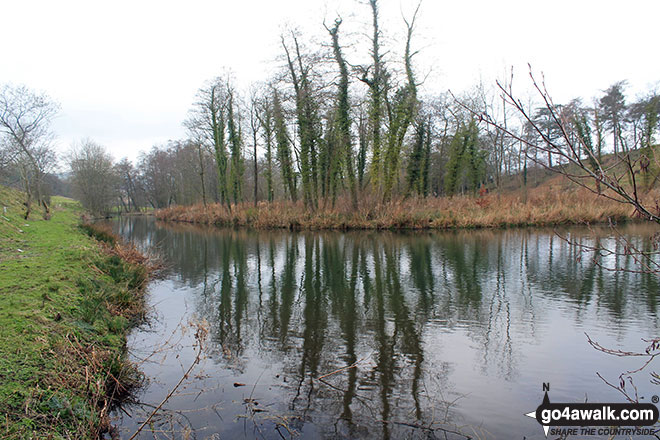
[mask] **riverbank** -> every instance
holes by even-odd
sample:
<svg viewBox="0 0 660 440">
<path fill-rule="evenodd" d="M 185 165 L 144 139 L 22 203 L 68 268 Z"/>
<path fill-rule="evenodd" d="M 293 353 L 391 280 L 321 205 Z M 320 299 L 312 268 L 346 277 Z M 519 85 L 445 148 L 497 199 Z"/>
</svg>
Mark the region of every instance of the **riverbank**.
<svg viewBox="0 0 660 440">
<path fill-rule="evenodd" d="M 128 391 L 129 387 L 139 381 L 139 373 L 125 360 L 125 344 L 127 331 L 142 319 L 144 307 L 142 291 L 148 277 L 147 260 L 133 248 L 122 244 L 107 230 L 79 226 L 80 210 L 78 202 L 63 198 L 52 198 L 53 216 L 48 221 L 35 217 L 25 221 L 21 216 L 20 193 L 0 186 L 0 208 L 3 212 L 0 222 L 0 378 L 0 404 L 3 411 L 0 420 L 0 438 L 96 438 L 109 428 L 107 416 L 114 398 Z"/>
<path fill-rule="evenodd" d="M 605 223 L 611 220 L 617 222 L 636 220 L 636 214 L 629 205 L 618 203 L 583 189 L 578 189 L 561 184 L 530 189 L 526 195 L 520 191 L 497 194 L 400 200 L 381 205 L 374 199 L 362 198 L 357 210 L 353 210 L 347 200 L 338 200 L 334 208 L 326 207 L 314 211 L 306 209 L 301 202 L 296 203 L 281 201 L 271 203 L 261 202 L 255 207 L 249 203 L 238 204 L 230 211 L 224 206 L 216 204 L 211 205 L 177 206 L 156 211 L 156 218 L 166 221 L 212 224 L 220 226 L 241 226 L 263 229 L 285 228 L 292 229 L 447 229 L 470 228 L 496 228 L 518 226 L 548 226 L 566 224 Z M 648 195 L 649 200 L 658 197 L 657 191 Z"/>
</svg>

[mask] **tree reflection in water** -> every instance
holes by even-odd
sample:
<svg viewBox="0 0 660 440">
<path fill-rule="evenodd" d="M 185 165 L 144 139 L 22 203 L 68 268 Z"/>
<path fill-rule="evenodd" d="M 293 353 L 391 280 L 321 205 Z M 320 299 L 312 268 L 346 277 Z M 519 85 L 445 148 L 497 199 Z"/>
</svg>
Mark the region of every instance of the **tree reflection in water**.
<svg viewBox="0 0 660 440">
<path fill-rule="evenodd" d="M 209 376 L 224 377 L 228 386 L 238 378 L 252 386 L 266 412 L 287 417 L 290 429 L 305 437 L 398 438 L 405 436 L 425 438 L 435 433 L 425 428 L 460 428 L 471 433 L 480 424 L 496 438 L 511 432 L 501 428 L 518 424 L 515 433 L 536 432 L 518 416 L 528 402 L 536 402 L 538 383 L 548 380 L 552 366 L 527 381 L 530 365 L 539 365 L 547 354 L 539 348 L 555 338 L 566 338 L 564 327 L 575 327 L 573 335 L 593 326 L 621 340 L 635 336 L 626 319 L 645 320 L 644 330 L 656 331 L 658 277 L 609 271 L 594 263 L 592 256 L 578 253 L 549 231 L 484 231 L 400 234 L 377 232 L 262 232 L 157 224 L 147 219 L 127 219 L 115 223 L 120 232 L 144 248 L 158 247 L 170 267 L 166 282 L 190 297 L 195 315 L 208 321 L 212 337 L 208 353 L 214 364 L 204 370 Z M 201 412 L 189 417 L 191 424 L 233 434 L 238 404 L 217 387 L 205 400 L 223 402 L 222 422 Z M 572 356 L 592 356 L 584 341 L 576 337 L 566 349 L 566 364 Z M 260 420 L 260 436 L 279 438 L 275 421 L 265 416 Z M 594 380 L 577 394 L 600 393 Z M 624 267 L 632 263 L 619 254 L 609 263 Z M 575 379 L 579 384 L 590 371 Z M 172 401 L 174 407 L 186 398 Z M 127 430 L 132 421 L 124 420 Z"/>
</svg>

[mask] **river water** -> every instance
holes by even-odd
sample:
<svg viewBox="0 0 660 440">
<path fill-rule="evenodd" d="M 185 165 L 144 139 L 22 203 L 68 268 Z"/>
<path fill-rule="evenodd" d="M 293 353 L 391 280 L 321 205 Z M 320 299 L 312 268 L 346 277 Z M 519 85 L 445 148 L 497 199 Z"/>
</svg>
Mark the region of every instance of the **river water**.
<svg viewBox="0 0 660 440">
<path fill-rule="evenodd" d="M 133 402 L 114 412 L 114 421 L 123 439 L 130 436 L 181 380 L 181 384 L 137 438 L 387 438 L 545 438 L 538 422 L 524 415 L 541 404 L 544 383 L 549 385 L 551 402 L 625 402 L 624 396 L 596 375 L 618 385 L 621 372 L 639 368 L 647 359 L 613 356 L 592 348 L 586 335 L 609 349 L 644 351 L 644 340 L 659 335 L 658 298 L 660 283 L 657 275 L 608 270 L 612 268 L 636 269 L 630 257 L 605 257 L 596 265 L 592 252 L 572 248 L 559 234 L 583 243 L 617 247 L 612 231 L 526 229 L 403 233 L 377 232 L 303 232 L 235 230 L 161 223 L 151 218 L 138 217 L 115 220 L 115 229 L 142 249 L 160 253 L 167 265 L 163 278 L 151 282 L 148 290 L 149 322 L 130 333 L 128 351 L 149 380 Z M 641 401 L 650 401 L 660 390 L 651 380 L 652 364 L 632 377 Z M 632 243 L 650 250 L 649 236 L 658 229 L 639 225 L 621 229 Z M 183 374 L 199 358 L 188 377 Z"/>
</svg>

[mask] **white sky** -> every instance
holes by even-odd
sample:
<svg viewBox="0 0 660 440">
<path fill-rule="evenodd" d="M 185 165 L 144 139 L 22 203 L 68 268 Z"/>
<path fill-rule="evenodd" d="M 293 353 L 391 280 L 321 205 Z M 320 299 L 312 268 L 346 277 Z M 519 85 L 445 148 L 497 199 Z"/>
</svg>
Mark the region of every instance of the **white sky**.
<svg viewBox="0 0 660 440">
<path fill-rule="evenodd" d="M 267 78 L 278 65 L 279 35 L 289 25 L 299 27 L 310 40 L 327 41 L 322 19 L 332 22 L 338 12 L 344 19 L 343 43 L 365 44 L 367 38 L 354 30 L 361 27 L 369 33 L 370 10 L 362 0 L 202 1 L 68 1 L 0 0 L 0 30 L 3 42 L 0 52 L 0 83 L 22 84 L 47 93 L 62 105 L 61 113 L 54 125 L 62 152 L 75 140 L 89 137 L 108 147 L 117 159 L 126 156 L 132 159 L 155 144 L 186 136 L 181 125 L 201 84 L 231 67 L 241 86 Z M 627 78 L 629 100 L 660 82 L 660 59 L 657 55 L 660 0 L 545 0 L 470 0 L 454 1 L 423 0 L 414 45 L 421 50 L 417 60 L 418 76 L 430 75 L 424 85 L 426 92 L 461 91 L 481 81 L 488 86 L 503 77 L 507 66 L 515 65 L 515 85 L 527 85 L 527 63 L 545 74 L 547 85 L 557 103 L 579 96 L 589 99 L 616 81 Z M 403 27 L 401 14 L 411 15 L 417 0 L 381 0 L 381 25 L 388 47 L 400 52 Z"/>
</svg>

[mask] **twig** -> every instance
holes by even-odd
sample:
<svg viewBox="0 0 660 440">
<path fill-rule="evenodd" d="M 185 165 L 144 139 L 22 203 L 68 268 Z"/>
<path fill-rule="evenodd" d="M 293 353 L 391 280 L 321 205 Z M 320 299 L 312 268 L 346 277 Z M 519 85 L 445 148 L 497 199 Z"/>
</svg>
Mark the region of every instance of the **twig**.
<svg viewBox="0 0 660 440">
<path fill-rule="evenodd" d="M 130 440 L 134 440 L 160 409 L 172 396 L 183 382 L 189 375 L 193 369 L 200 361 L 203 348 L 202 340 L 205 334 L 201 326 L 196 333 L 195 337 L 198 339 L 198 348 L 196 356 L 194 360 L 188 369 L 180 379 L 177 384 L 173 387 L 165 398 L 156 407 L 129 439 Z"/>
<path fill-rule="evenodd" d="M 646 349 L 644 353 L 636 352 L 629 352 L 602 347 L 598 342 L 593 341 L 587 333 L 585 333 L 589 344 L 596 349 L 604 353 L 620 357 L 646 357 L 648 358 L 638 369 L 622 372 L 619 376 L 620 385 L 615 385 L 606 380 L 599 372 L 595 374 L 606 384 L 624 395 L 629 402 L 638 403 L 638 392 L 631 375 L 641 372 L 660 354 L 658 350 L 660 347 L 660 339 L 644 340 L 646 342 L 651 344 Z M 625 388 L 626 378 L 634 390 L 634 398 L 629 395 Z"/>
<path fill-rule="evenodd" d="M 343 371 L 348 369 L 357 367 L 357 365 L 365 360 L 371 356 L 371 354 L 359 360 L 352 364 L 338 369 L 324 375 L 317 378 L 315 379 L 320 381 L 323 379 Z"/>
</svg>

